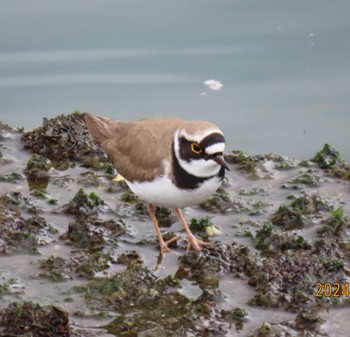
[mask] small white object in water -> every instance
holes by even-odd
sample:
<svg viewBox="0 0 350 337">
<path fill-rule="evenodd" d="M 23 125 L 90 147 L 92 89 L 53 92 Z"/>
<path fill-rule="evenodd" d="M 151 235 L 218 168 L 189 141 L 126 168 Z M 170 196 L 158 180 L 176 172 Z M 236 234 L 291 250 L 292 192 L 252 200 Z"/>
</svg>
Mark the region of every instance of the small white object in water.
<svg viewBox="0 0 350 337">
<path fill-rule="evenodd" d="M 210 88 L 212 90 L 220 90 L 223 86 L 223 84 L 216 80 L 210 79 L 212 80 L 208 80 L 204 81 L 204 84 Z"/>
<path fill-rule="evenodd" d="M 205 92 L 201 92 L 200 95 L 203 96 L 207 95 L 207 93 Z"/>
</svg>

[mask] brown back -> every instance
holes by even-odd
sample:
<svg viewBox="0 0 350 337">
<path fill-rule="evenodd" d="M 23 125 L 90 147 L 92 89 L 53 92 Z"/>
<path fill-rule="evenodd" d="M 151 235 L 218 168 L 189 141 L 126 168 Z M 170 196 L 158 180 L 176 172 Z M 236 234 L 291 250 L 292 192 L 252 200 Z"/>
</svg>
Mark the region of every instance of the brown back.
<svg viewBox="0 0 350 337">
<path fill-rule="evenodd" d="M 151 181 L 156 175 L 160 175 L 164 173 L 163 160 L 171 161 L 171 148 L 175 131 L 183 125 L 185 121 L 180 119 L 172 118 L 154 118 L 130 122 L 123 122 L 95 116 L 89 113 L 85 113 L 84 117 L 88 130 L 102 147 L 119 173 L 126 179 L 130 181 Z"/>
</svg>

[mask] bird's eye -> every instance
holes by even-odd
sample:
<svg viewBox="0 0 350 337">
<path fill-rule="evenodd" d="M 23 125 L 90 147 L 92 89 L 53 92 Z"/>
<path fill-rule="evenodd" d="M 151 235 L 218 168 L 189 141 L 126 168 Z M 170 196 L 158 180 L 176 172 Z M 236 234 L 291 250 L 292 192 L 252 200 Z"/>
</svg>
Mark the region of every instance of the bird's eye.
<svg viewBox="0 0 350 337">
<path fill-rule="evenodd" d="M 196 143 L 192 143 L 191 145 L 191 149 L 195 154 L 199 154 L 202 153 L 203 150 L 200 145 Z"/>
</svg>

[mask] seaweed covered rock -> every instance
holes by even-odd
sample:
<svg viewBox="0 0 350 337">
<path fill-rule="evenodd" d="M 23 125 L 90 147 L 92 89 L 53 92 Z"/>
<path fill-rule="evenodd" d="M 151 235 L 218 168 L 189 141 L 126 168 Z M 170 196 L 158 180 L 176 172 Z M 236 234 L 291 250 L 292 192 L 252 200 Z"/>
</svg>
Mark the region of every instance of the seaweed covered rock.
<svg viewBox="0 0 350 337">
<path fill-rule="evenodd" d="M 43 307 L 38 304 L 27 302 L 20 303 L 18 302 L 14 302 L 4 309 L 0 309 L 0 331 L 2 336 L 26 336 L 49 337 L 66 337 L 79 336 L 72 333 L 69 323 L 68 312 L 56 306 L 47 306 Z"/>
<path fill-rule="evenodd" d="M 79 113 L 74 113 L 69 115 L 61 115 L 51 119 L 44 118 L 42 126 L 31 131 L 24 133 L 22 140 L 26 149 L 50 159 L 55 163 L 71 161 L 78 161 L 94 167 L 100 162 L 107 163 L 107 158 L 103 151 L 94 141 L 90 135 Z"/>
<path fill-rule="evenodd" d="M 205 201 L 198 205 L 200 208 L 204 209 L 213 213 L 219 213 L 223 214 L 230 213 L 240 213 L 249 211 L 249 208 L 240 200 L 233 199 L 231 195 L 222 189 L 220 189 Z"/>
<path fill-rule="evenodd" d="M 339 152 L 334 149 L 331 145 L 325 144 L 323 148 L 318 152 L 312 160 L 318 164 L 320 168 L 325 169 L 329 176 L 331 176 L 342 179 L 346 180 L 350 180 L 350 165 L 344 161 L 341 157 Z"/>
<path fill-rule="evenodd" d="M 291 233 L 282 231 L 277 231 L 271 222 L 266 222 L 257 232 L 255 238 L 255 243 L 257 248 L 262 250 L 265 253 L 269 253 L 269 254 L 281 252 L 289 250 L 300 250 L 311 249 L 311 244 L 305 239 L 301 236 L 295 233 Z"/>
<path fill-rule="evenodd" d="M 111 263 L 116 263 L 110 253 L 106 253 L 99 251 L 92 253 L 81 251 L 77 251 L 68 258 L 70 259 L 65 259 L 61 257 L 49 256 L 51 257 L 39 261 L 40 269 L 41 271 L 34 277 L 47 279 L 54 282 L 60 282 L 68 279 L 72 279 L 76 276 L 83 277 L 87 279 L 91 279 L 96 276 L 96 274 L 109 269 Z"/>
<path fill-rule="evenodd" d="M 277 173 L 277 170 L 288 170 L 296 167 L 296 162 L 291 159 L 273 153 L 264 155 L 255 155 L 251 156 L 239 150 L 234 150 L 236 151 L 232 151 L 225 156 L 226 161 L 230 163 L 239 165 L 239 169 L 248 174 L 249 179 L 271 179 L 275 177 Z"/>
<path fill-rule="evenodd" d="M 194 233 L 198 234 L 204 239 L 208 239 L 208 237 L 213 236 L 220 234 L 220 229 L 216 226 L 213 224 L 212 220 L 206 216 L 198 219 L 192 217 L 190 224 L 190 230 Z"/>
<path fill-rule="evenodd" d="M 325 144 L 323 148 L 318 152 L 312 160 L 313 161 L 319 164 L 320 168 L 327 169 L 328 169 L 334 166 L 340 159 L 341 158 L 339 152 L 334 149 L 331 145 L 327 144 Z"/>
<path fill-rule="evenodd" d="M 104 201 L 95 193 L 97 192 L 92 192 L 89 194 L 85 193 L 84 189 L 81 188 L 75 195 L 71 201 L 67 204 L 63 206 L 65 213 L 74 215 L 78 219 L 82 217 L 85 218 L 91 216 L 97 216 L 98 211 L 104 211 L 108 208 Z"/>
<path fill-rule="evenodd" d="M 67 232 L 61 236 L 63 240 L 77 248 L 88 249 L 94 251 L 102 249 L 107 245 L 116 245 L 119 237 L 126 232 L 126 227 L 123 221 L 116 221 L 112 219 L 103 221 L 93 219 L 79 218 L 77 221 L 69 223 Z"/>
<path fill-rule="evenodd" d="M 319 197 L 316 195 L 308 196 L 307 194 L 302 196 L 294 199 L 287 205 L 281 205 L 277 211 L 272 215 L 271 220 L 272 224 L 277 226 L 281 226 L 288 230 L 298 229 L 302 229 L 306 222 L 308 214 L 309 215 L 315 214 L 321 211 L 325 211 L 330 209 L 329 205 Z"/>
<path fill-rule="evenodd" d="M 81 289 L 85 292 L 85 296 L 88 303 L 102 310 L 115 310 L 119 316 L 111 322 L 104 328 L 113 335 L 140 336 L 175 336 L 179 337 L 194 336 L 226 336 L 224 316 L 209 296 L 202 295 L 195 301 L 191 300 L 177 290 L 182 286 L 179 280 L 171 276 L 161 279 L 156 276 L 154 272 L 138 263 L 131 263 L 125 271 L 104 278 L 94 279 Z"/>
<path fill-rule="evenodd" d="M 339 248 L 335 249 L 334 244 L 327 243 L 323 241 L 314 243 L 310 250 L 285 251 L 283 254 L 277 254 L 270 258 L 266 258 L 261 261 L 261 266 L 253 271 L 252 275 L 248 283 L 256 289 L 256 295 L 249 302 L 249 304 L 265 307 L 280 308 L 287 310 L 295 310 L 301 307 L 308 308 L 314 307 L 316 303 L 331 303 L 332 298 L 320 296 L 320 297 L 315 296 L 317 290 L 316 285 L 317 282 L 326 283 L 345 282 L 347 272 L 342 261 L 346 258 Z M 346 301 L 346 297 L 339 297 L 339 302 Z"/>
<path fill-rule="evenodd" d="M 321 326 L 325 321 L 320 316 L 315 308 L 307 308 L 305 309 L 301 309 L 298 314 L 294 321 L 287 321 L 279 323 L 264 323 L 257 329 L 253 335 L 250 335 L 250 337 L 266 337 L 287 336 L 310 337 L 327 337 L 330 335 L 321 330 Z"/>
<path fill-rule="evenodd" d="M 33 154 L 33 156 L 28 160 L 26 170 L 25 168 L 25 173 L 27 177 L 27 181 L 30 189 L 42 190 L 43 192 L 47 188 L 49 180 L 49 171 L 52 167 L 51 161 L 47 158 L 37 154 Z"/>
<path fill-rule="evenodd" d="M 78 248 L 89 249 L 95 250 L 103 248 L 105 243 L 103 233 L 100 229 L 96 228 L 86 221 L 82 219 L 75 222 L 71 222 L 68 227 L 68 232 L 60 237 L 69 242 Z"/>
<path fill-rule="evenodd" d="M 178 281 L 171 279 L 164 281 L 157 278 L 153 271 L 138 264 L 131 264 L 125 271 L 117 273 L 109 277 L 94 279 L 81 289 L 85 292 L 87 301 L 92 301 L 102 307 L 111 309 L 118 310 L 132 306 L 142 305 L 157 300 L 163 293 L 168 292 L 172 289 L 176 289 L 179 285 Z"/>
<path fill-rule="evenodd" d="M 28 205 L 30 205 L 30 201 L 17 191 L 0 196 L 0 255 L 9 255 L 21 253 L 38 253 L 38 247 L 52 241 L 52 235 L 55 231 L 51 225 L 47 224 L 44 218 L 34 214 L 26 218 L 22 214 L 22 210 L 28 210 Z"/>
<path fill-rule="evenodd" d="M 176 275 L 180 278 L 185 278 L 191 281 L 196 281 L 202 289 L 214 288 L 218 286 L 219 280 L 219 276 L 224 272 L 229 272 L 238 277 L 248 275 L 257 268 L 257 260 L 250 252 L 249 248 L 243 245 L 239 245 L 235 242 L 230 245 L 224 245 L 216 244 L 212 247 L 204 250 L 200 253 L 196 252 L 191 252 L 179 257 L 180 264 Z"/>
<path fill-rule="evenodd" d="M 344 208 L 338 208 L 331 211 L 330 217 L 321 221 L 322 226 L 317 232 L 320 237 L 329 237 L 333 236 L 338 238 L 342 237 L 346 238 L 350 235 L 346 232 L 350 230 L 350 217 L 344 214 Z"/>
</svg>

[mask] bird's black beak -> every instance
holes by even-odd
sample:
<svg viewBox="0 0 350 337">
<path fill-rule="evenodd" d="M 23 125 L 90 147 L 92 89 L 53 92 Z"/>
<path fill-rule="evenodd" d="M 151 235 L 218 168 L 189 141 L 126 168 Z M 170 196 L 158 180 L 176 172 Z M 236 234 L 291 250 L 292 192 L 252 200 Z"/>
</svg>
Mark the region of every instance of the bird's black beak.
<svg viewBox="0 0 350 337">
<path fill-rule="evenodd" d="M 229 167 L 228 166 L 228 165 L 224 159 L 223 155 L 221 154 L 216 154 L 212 159 L 227 170 L 230 171 Z"/>
</svg>

